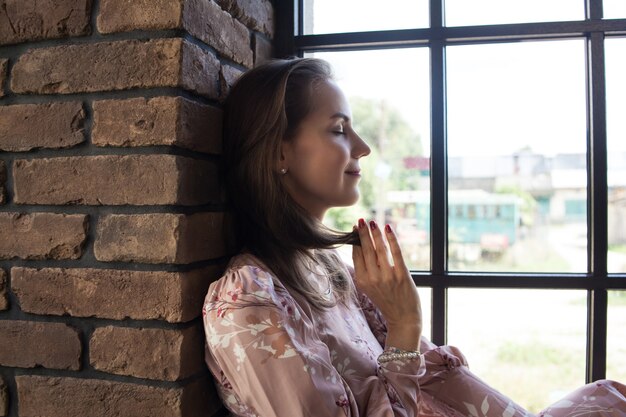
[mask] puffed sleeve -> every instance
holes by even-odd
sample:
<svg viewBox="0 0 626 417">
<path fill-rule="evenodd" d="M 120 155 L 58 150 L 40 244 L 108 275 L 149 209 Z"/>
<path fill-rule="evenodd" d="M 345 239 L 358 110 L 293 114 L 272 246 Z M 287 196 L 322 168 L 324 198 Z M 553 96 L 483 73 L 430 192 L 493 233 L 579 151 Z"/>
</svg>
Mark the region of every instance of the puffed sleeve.
<svg viewBox="0 0 626 417">
<path fill-rule="evenodd" d="M 417 391 L 413 381 L 403 381 L 413 386 L 412 404 L 406 409 L 391 395 L 394 391 L 380 375 L 372 375 L 364 380 L 360 388 L 372 392 L 371 405 L 359 410 L 353 392 L 331 362 L 331 354 L 316 332 L 315 327 L 280 283 L 274 283 L 270 274 L 254 266 L 243 266 L 228 271 L 226 275 L 210 287 L 203 310 L 204 325 L 207 343 L 207 364 L 216 378 L 219 391 L 225 404 L 238 415 L 279 416 L 316 416 L 321 417 L 342 416 L 361 417 L 402 416 L 416 416 L 418 412 Z M 417 372 L 417 363 L 413 372 Z"/>
</svg>

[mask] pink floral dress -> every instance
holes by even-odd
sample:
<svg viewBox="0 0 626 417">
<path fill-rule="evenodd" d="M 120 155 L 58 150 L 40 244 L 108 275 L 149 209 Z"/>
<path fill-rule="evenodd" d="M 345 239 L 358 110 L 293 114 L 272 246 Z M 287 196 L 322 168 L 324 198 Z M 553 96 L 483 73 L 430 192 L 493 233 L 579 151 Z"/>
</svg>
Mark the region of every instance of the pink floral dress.
<svg viewBox="0 0 626 417">
<path fill-rule="evenodd" d="M 303 298 L 292 294 L 253 256 L 243 253 L 232 260 L 224 276 L 210 286 L 203 309 L 204 327 L 206 335 L 206 361 L 215 378 L 217 387 L 224 404 L 234 416 L 287 417 L 312 416 L 320 417 L 341 416 L 361 417 L 398 416 L 422 416 L 475 417 L 482 416 L 515 417 L 532 415 L 503 395 L 487 385 L 468 370 L 466 360 L 459 350 L 451 346 L 437 347 L 423 337 L 421 347 L 423 354 L 420 358 L 378 363 L 377 358 L 383 352 L 386 330 L 382 316 L 365 296 L 360 296 L 359 302 L 341 303 L 323 313 L 316 312 Z M 540 413 L 542 417 L 573 417 L 626 416 L 626 387 L 616 382 L 598 381 L 581 388 Z"/>
</svg>

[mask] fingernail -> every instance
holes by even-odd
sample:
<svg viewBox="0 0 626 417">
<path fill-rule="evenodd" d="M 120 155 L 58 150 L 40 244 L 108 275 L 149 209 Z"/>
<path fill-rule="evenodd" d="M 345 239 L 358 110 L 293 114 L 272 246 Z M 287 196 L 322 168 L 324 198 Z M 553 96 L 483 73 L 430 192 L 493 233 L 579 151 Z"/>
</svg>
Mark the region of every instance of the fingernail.
<svg viewBox="0 0 626 417">
<path fill-rule="evenodd" d="M 378 227 L 377 226 L 376 222 L 372 220 L 369 224 L 370 224 L 370 228 L 373 230 L 374 230 Z"/>
<path fill-rule="evenodd" d="M 390 225 L 388 224 L 386 224 L 385 229 L 386 232 L 388 233 L 392 233 L 392 230 Z"/>
<path fill-rule="evenodd" d="M 365 227 L 366 225 L 365 220 L 362 218 L 361 217 L 358 221 L 358 224 L 359 228 Z"/>
</svg>

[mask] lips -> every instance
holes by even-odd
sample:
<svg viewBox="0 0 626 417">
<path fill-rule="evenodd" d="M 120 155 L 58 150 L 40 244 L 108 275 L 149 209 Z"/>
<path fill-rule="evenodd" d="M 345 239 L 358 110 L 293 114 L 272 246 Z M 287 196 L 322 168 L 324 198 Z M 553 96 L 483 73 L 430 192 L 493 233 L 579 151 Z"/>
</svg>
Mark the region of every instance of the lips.
<svg viewBox="0 0 626 417">
<path fill-rule="evenodd" d="M 354 170 L 349 170 L 345 171 L 345 174 L 349 175 L 360 176 L 360 169 L 356 169 Z"/>
</svg>

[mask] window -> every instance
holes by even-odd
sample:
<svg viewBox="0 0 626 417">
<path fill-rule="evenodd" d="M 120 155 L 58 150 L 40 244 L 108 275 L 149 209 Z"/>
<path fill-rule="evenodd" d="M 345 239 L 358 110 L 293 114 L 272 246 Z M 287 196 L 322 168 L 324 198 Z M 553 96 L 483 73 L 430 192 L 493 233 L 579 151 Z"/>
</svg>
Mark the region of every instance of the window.
<svg viewBox="0 0 626 417">
<path fill-rule="evenodd" d="M 362 200 L 358 206 L 333 212 L 328 221 L 347 231 L 358 216 L 372 217 L 394 224 L 424 303 L 425 323 L 435 344 L 453 343 L 463 348 L 475 373 L 534 412 L 582 382 L 608 377 L 624 380 L 626 280 L 626 121 L 626 83 L 626 11 L 621 0 L 436 0 L 379 2 L 371 0 L 298 0 L 279 10 L 279 55 L 315 56 L 328 60 L 352 105 L 356 130 L 372 145 L 372 155 L 363 161 Z"/>
</svg>

